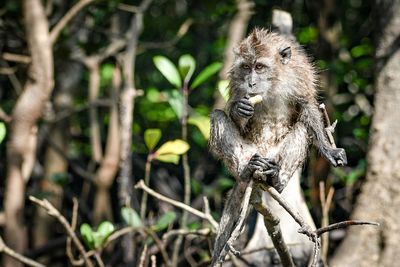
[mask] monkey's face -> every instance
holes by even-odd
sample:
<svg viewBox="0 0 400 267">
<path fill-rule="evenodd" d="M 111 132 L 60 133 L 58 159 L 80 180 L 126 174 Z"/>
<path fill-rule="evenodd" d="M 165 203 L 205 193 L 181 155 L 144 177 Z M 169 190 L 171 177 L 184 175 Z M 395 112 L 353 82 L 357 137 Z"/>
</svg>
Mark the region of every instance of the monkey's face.
<svg viewBox="0 0 400 267">
<path fill-rule="evenodd" d="M 252 34 L 247 37 L 239 46 L 235 52 L 236 56 L 230 75 L 231 79 L 231 93 L 241 96 L 247 95 L 251 96 L 256 95 L 262 95 L 265 99 L 281 93 L 277 91 L 276 84 L 281 82 L 281 74 L 285 72 L 285 66 L 289 63 L 291 56 L 291 50 L 290 43 L 276 34 L 265 31 L 255 30 Z"/>
<path fill-rule="evenodd" d="M 274 75 L 273 67 L 274 63 L 273 59 L 265 57 L 261 57 L 263 58 L 254 59 L 250 61 L 243 59 L 238 62 L 238 68 L 239 76 L 242 81 L 242 88 L 247 94 L 251 96 L 258 95 L 263 95 L 269 92 L 272 86 L 272 82 Z"/>
</svg>

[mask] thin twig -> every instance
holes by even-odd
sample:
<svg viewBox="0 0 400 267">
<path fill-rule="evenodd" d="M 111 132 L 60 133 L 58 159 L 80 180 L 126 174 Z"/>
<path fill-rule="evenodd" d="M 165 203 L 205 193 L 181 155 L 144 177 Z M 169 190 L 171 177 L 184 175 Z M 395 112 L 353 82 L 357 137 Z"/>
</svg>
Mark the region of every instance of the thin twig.
<svg viewBox="0 0 400 267">
<path fill-rule="evenodd" d="M 90 259 L 88 258 L 87 253 L 84 247 L 72 229 L 71 226 L 63 215 L 61 215 L 59 211 L 48 201 L 46 199 L 42 200 L 36 198 L 32 196 L 28 196 L 31 201 L 45 209 L 47 213 L 51 216 L 55 217 L 63 226 L 66 231 L 71 238 L 81 255 L 82 256 L 85 263 L 87 267 L 92 267 L 94 266 Z"/>
<path fill-rule="evenodd" d="M 154 255 L 151 256 L 152 267 L 156 267 L 156 256 Z"/>
<path fill-rule="evenodd" d="M 80 266 L 84 264 L 84 262 L 82 258 L 78 260 L 75 259 L 72 252 L 71 242 L 72 242 L 71 238 L 68 234 L 66 245 L 66 253 L 70 261 L 73 266 Z M 71 228 L 74 233 L 76 228 L 77 222 L 78 207 L 79 203 L 78 200 L 74 197 L 73 200 L 73 209 L 71 223 Z"/>
<path fill-rule="evenodd" d="M 7 123 L 11 122 L 12 118 L 13 117 L 9 116 L 0 106 L 0 120 L 2 120 Z"/>
<path fill-rule="evenodd" d="M 171 266 L 171 264 L 169 260 L 169 257 L 165 249 L 164 243 L 163 243 L 154 231 L 149 228 L 144 228 L 144 230 L 148 235 L 152 237 L 152 238 L 155 242 L 160 252 L 165 264 L 167 267 Z"/>
<path fill-rule="evenodd" d="M 141 254 L 139 264 L 138 266 L 140 267 L 144 267 L 147 253 L 147 244 L 145 244 L 143 248 L 143 250 Z"/>
<path fill-rule="evenodd" d="M 78 2 L 69 10 L 67 12 L 58 22 L 53 28 L 50 33 L 50 39 L 52 44 L 54 44 L 61 32 L 72 18 L 82 9 L 93 1 L 94 0 L 81 0 Z"/>
<path fill-rule="evenodd" d="M 0 236 L 0 252 L 5 254 L 25 264 L 29 266 L 36 267 L 46 267 L 46 266 L 40 263 L 28 258 L 23 255 L 18 253 L 12 249 L 7 246 L 4 242 L 2 238 Z"/>
<path fill-rule="evenodd" d="M 175 45 L 188 31 L 190 27 L 193 23 L 193 19 L 187 19 L 180 27 L 177 32 L 175 36 L 171 39 L 166 41 L 160 42 L 147 42 L 139 43 L 139 47 L 141 50 L 152 49 L 157 49 L 170 47 Z"/>
<path fill-rule="evenodd" d="M 201 229 L 193 230 L 183 229 L 179 229 L 171 230 L 167 232 L 163 235 L 162 240 L 166 243 L 168 240 L 170 238 L 177 235 L 186 235 L 184 236 L 191 235 L 196 235 L 200 236 L 209 237 L 211 234 L 212 233 L 210 229 L 208 228 L 205 228 Z"/>
<path fill-rule="evenodd" d="M 4 60 L 21 63 L 25 64 L 29 64 L 31 61 L 31 60 L 30 56 L 25 55 L 17 54 L 6 52 L 5 52 L 1 55 Z"/>
<path fill-rule="evenodd" d="M 327 196 L 325 196 L 325 183 L 321 181 L 319 185 L 320 187 L 320 199 L 322 210 L 322 218 L 321 227 L 325 227 L 329 225 L 329 211 L 333 197 L 334 192 L 334 188 L 332 187 L 329 188 L 329 191 Z M 329 236 L 324 234 L 321 238 L 321 257 L 324 263 L 327 263 L 327 258 L 329 243 Z"/>
<path fill-rule="evenodd" d="M 147 192 L 147 193 L 160 200 L 168 203 L 182 209 L 187 211 L 199 217 L 208 221 L 212 226 L 214 231 L 218 228 L 218 224 L 213 217 L 208 215 L 205 213 L 191 207 L 181 202 L 174 200 L 163 195 L 159 193 L 158 193 L 145 185 L 143 180 L 140 180 L 135 186 L 136 189 L 141 189 Z"/>
<path fill-rule="evenodd" d="M 94 255 L 95 258 L 98 266 L 101 267 L 105 267 L 104 262 L 102 260 L 100 254 L 99 256 L 99 252 L 95 252 Z"/>
<path fill-rule="evenodd" d="M 151 154 L 149 154 L 145 165 L 145 174 L 144 183 L 147 185 L 149 185 L 150 180 L 151 166 L 151 162 L 152 158 Z M 142 195 L 140 210 L 140 216 L 143 220 L 145 218 L 146 214 L 147 204 L 147 200 L 148 196 L 146 191 L 144 191 Z"/>
<path fill-rule="evenodd" d="M 329 225 L 326 227 L 320 228 L 315 231 L 318 236 L 319 236 L 326 232 L 338 229 L 343 228 L 354 225 L 367 225 L 380 226 L 380 224 L 376 222 L 365 221 L 355 220 L 346 220 L 348 221 L 344 221 L 336 223 Z"/>
</svg>

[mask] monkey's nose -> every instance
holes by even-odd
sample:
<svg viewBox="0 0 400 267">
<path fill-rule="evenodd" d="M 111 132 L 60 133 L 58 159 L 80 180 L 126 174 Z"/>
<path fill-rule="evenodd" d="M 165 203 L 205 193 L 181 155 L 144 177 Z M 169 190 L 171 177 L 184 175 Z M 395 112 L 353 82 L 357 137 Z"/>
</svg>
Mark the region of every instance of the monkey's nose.
<svg viewBox="0 0 400 267">
<path fill-rule="evenodd" d="M 254 82 L 249 82 L 248 84 L 251 89 L 253 87 L 257 84 Z"/>
</svg>

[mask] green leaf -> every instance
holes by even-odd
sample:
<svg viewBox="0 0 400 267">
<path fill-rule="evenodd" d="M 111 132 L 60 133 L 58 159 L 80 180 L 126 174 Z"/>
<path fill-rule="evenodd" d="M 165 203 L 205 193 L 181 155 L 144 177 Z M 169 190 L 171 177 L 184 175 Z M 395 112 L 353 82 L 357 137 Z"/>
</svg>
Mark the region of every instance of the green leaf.
<svg viewBox="0 0 400 267">
<path fill-rule="evenodd" d="M 176 213 L 174 212 L 168 212 L 161 216 L 161 217 L 153 227 L 154 230 L 156 231 L 160 231 L 167 228 L 171 223 L 173 223 L 176 218 Z"/>
<path fill-rule="evenodd" d="M 157 68 L 169 82 L 177 88 L 181 88 L 182 84 L 179 72 L 178 71 L 174 64 L 167 58 L 163 56 L 156 56 L 152 59 L 154 63 Z"/>
<path fill-rule="evenodd" d="M 85 223 L 80 226 L 80 232 L 83 239 L 85 243 L 89 249 L 93 249 L 95 248 L 93 232 L 90 226 L 86 223 Z"/>
<path fill-rule="evenodd" d="M 101 85 L 104 86 L 108 85 L 111 82 L 113 74 L 114 68 L 115 67 L 111 64 L 103 64 L 101 67 L 101 72 L 100 70 L 101 78 Z"/>
<path fill-rule="evenodd" d="M 195 59 L 190 55 L 188 54 L 181 56 L 179 60 L 179 69 L 181 76 L 184 80 L 186 82 L 188 82 L 191 78 L 194 72 L 196 65 Z"/>
<path fill-rule="evenodd" d="M 158 143 L 162 135 L 162 133 L 160 129 L 147 129 L 144 134 L 144 140 L 146 145 L 150 152 L 151 152 Z"/>
<path fill-rule="evenodd" d="M 222 63 L 218 62 L 215 62 L 209 65 L 202 71 L 200 73 L 195 79 L 192 85 L 191 86 L 192 89 L 194 89 L 198 86 L 203 83 L 213 75 L 219 71 L 222 66 Z"/>
<path fill-rule="evenodd" d="M 178 139 L 175 140 L 166 142 L 155 152 L 158 155 L 168 154 L 181 155 L 185 153 L 189 150 L 190 147 L 188 143 L 182 140 Z"/>
<path fill-rule="evenodd" d="M 128 207 L 123 207 L 121 210 L 121 215 L 126 224 L 134 228 L 142 227 L 142 225 L 143 225 L 140 217 L 137 212 L 133 209 Z"/>
<path fill-rule="evenodd" d="M 188 122 L 190 124 L 197 126 L 204 137 L 207 141 L 209 139 L 211 126 L 210 125 L 210 119 L 207 117 L 198 115 L 196 116 L 189 117 Z"/>
<path fill-rule="evenodd" d="M 305 44 L 312 43 L 316 41 L 318 37 L 318 30 L 316 27 L 310 26 L 308 27 L 302 28 L 298 34 L 298 40 L 301 44 Z"/>
<path fill-rule="evenodd" d="M 222 191 L 223 190 L 224 190 L 232 188 L 234 184 L 233 180 L 228 178 L 223 177 L 223 178 L 218 179 L 218 184 Z"/>
<path fill-rule="evenodd" d="M 357 58 L 363 56 L 368 56 L 373 54 L 374 50 L 372 46 L 368 44 L 363 44 L 356 46 L 351 49 L 351 54 L 353 58 Z"/>
<path fill-rule="evenodd" d="M 220 80 L 217 86 L 220 93 L 225 101 L 226 103 L 229 99 L 229 81 L 227 80 Z"/>
<path fill-rule="evenodd" d="M 103 221 L 98 227 L 97 232 L 104 237 L 104 241 L 114 232 L 115 228 L 115 227 L 111 222 L 107 221 Z"/>
<path fill-rule="evenodd" d="M 169 90 L 171 91 L 167 91 L 168 101 L 170 105 L 179 119 L 183 118 L 182 117 L 183 111 L 183 95 L 177 90 Z"/>
<path fill-rule="evenodd" d="M 0 122 L 0 144 L 1 144 L 5 137 L 6 136 L 6 132 L 7 132 L 5 124 L 2 122 Z"/>
<path fill-rule="evenodd" d="M 165 154 L 163 155 L 157 155 L 155 159 L 156 159 L 163 162 L 176 164 L 176 166 L 179 162 L 180 157 L 179 155 L 171 154 Z"/>
<path fill-rule="evenodd" d="M 64 173 L 60 172 L 62 173 L 53 173 L 51 176 L 51 180 L 56 184 L 60 186 L 64 186 L 68 183 L 69 179 L 69 177 L 68 173 Z"/>
</svg>

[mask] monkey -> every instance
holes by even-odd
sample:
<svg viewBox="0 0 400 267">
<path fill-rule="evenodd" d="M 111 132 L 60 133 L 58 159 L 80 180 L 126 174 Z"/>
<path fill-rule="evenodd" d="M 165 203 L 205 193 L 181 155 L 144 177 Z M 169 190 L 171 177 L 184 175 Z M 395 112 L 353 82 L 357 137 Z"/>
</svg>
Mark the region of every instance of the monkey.
<svg viewBox="0 0 400 267">
<path fill-rule="evenodd" d="M 283 190 L 295 171 L 302 166 L 306 158 L 309 146 L 314 142 L 324 157 L 335 167 L 347 164 L 345 149 L 332 147 L 326 134 L 322 115 L 318 107 L 317 94 L 316 72 L 314 67 L 300 45 L 283 35 L 263 29 L 255 28 L 250 35 L 241 42 L 235 52 L 235 59 L 229 74 L 229 97 L 225 110 L 214 110 L 211 115 L 210 151 L 218 158 L 222 160 L 225 165 L 238 182 L 248 181 L 256 170 L 260 171 L 265 175 L 264 180 L 279 192 Z M 261 103 L 253 103 L 256 97 L 261 99 Z"/>
<path fill-rule="evenodd" d="M 239 45 L 235 50 L 235 58 L 229 74 L 229 98 L 224 110 L 214 110 L 211 114 L 211 129 L 209 143 L 211 153 L 218 159 L 222 160 L 232 176 L 237 180 L 225 207 L 220 222 L 213 253 L 212 266 L 218 266 L 218 258 L 227 251 L 226 243 L 235 226 L 235 220 L 239 215 L 239 207 L 248 182 L 252 179 L 259 179 L 259 174 L 263 174 L 262 181 L 276 189 L 279 193 L 283 191 L 295 172 L 301 168 L 306 158 L 310 145 L 314 142 L 322 154 L 334 167 L 347 164 L 345 149 L 332 147 L 325 132 L 324 122 L 317 101 L 317 77 L 315 68 L 301 47 L 293 40 L 283 35 L 263 29 L 255 28 Z M 310 250 L 305 244 L 293 256 L 301 257 L 302 253 Z M 299 186 L 292 184 L 290 190 L 295 192 Z"/>
</svg>

